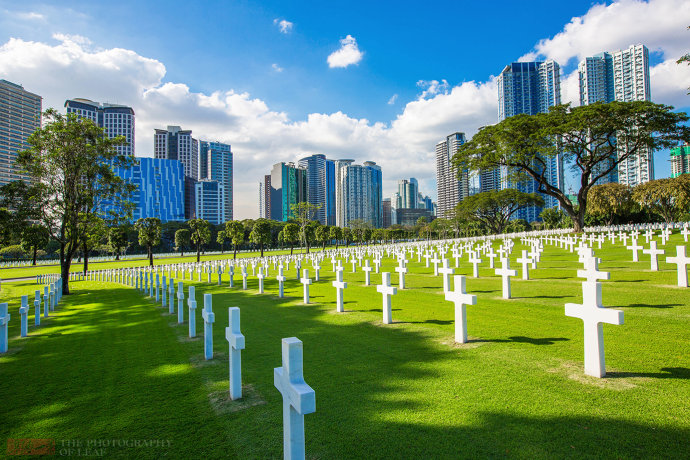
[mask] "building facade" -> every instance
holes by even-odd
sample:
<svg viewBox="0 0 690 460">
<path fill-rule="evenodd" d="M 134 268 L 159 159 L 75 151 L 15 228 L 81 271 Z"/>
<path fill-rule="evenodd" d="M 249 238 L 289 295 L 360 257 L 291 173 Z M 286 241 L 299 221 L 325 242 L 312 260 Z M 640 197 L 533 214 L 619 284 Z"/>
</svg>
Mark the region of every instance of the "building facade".
<svg viewBox="0 0 690 460">
<path fill-rule="evenodd" d="M 452 158 L 460 146 L 466 142 L 464 133 L 457 132 L 448 136 L 436 145 L 436 168 L 438 213 L 439 217 L 444 217 L 454 210 L 455 207 L 465 195 L 465 190 L 469 193 L 467 182 L 467 173 L 463 173 L 464 178 L 458 178 L 457 170 L 451 163 Z"/>
<path fill-rule="evenodd" d="M 306 170 L 297 166 L 293 163 L 281 163 L 274 164 L 271 172 L 270 179 L 270 197 L 269 206 L 267 213 L 270 219 L 278 221 L 287 221 L 296 217 L 291 207 L 301 202 L 308 202 L 308 187 Z"/>
<path fill-rule="evenodd" d="M 391 198 L 384 198 L 382 204 L 382 228 L 389 228 L 391 225 L 391 215 L 392 211 L 391 204 Z"/>
<path fill-rule="evenodd" d="M 341 210 L 341 221 L 337 222 L 340 227 L 349 227 L 353 221 L 361 221 L 375 228 L 381 228 L 383 222 L 382 213 L 383 202 L 382 191 L 382 172 L 380 167 L 373 162 L 367 161 L 360 165 L 353 164 L 353 160 L 342 160 L 339 165 L 339 170 L 335 173 L 339 179 L 337 196 L 341 197 L 337 207 Z"/>
<path fill-rule="evenodd" d="M 404 208 L 396 210 L 398 224 L 405 226 L 415 226 L 419 218 L 425 218 L 427 222 L 431 222 L 434 218 L 430 210 L 421 208 L 411 209 L 405 209 Z"/>
<path fill-rule="evenodd" d="M 651 101 L 648 49 L 643 45 L 639 44 L 611 53 L 605 52 L 586 58 L 580 62 L 578 68 L 581 106 L 599 102 L 607 103 L 614 101 L 624 102 L 637 101 Z M 598 184 L 614 182 L 632 186 L 654 179 L 653 152 L 646 148 L 640 148 L 637 153 L 620 162 L 617 168 L 597 182 Z M 602 162 L 594 172 L 595 175 L 610 168 L 617 159 L 612 159 L 608 162 Z M 628 153 L 628 147 L 621 142 L 616 145 L 618 158 Z"/>
<path fill-rule="evenodd" d="M 413 209 L 417 208 L 418 200 L 417 196 L 418 194 L 418 184 L 415 178 L 409 179 L 411 180 L 403 179 L 398 181 L 398 193 L 400 197 L 401 202 L 399 207 L 407 209 Z"/>
<path fill-rule="evenodd" d="M 218 181 L 223 187 L 223 198 L 222 202 L 223 214 L 223 221 L 225 222 L 233 220 L 233 154 L 230 145 L 218 142 L 201 141 L 199 144 L 199 158 L 200 178 L 205 179 Z"/>
<path fill-rule="evenodd" d="M 299 160 L 298 166 L 306 170 L 308 189 L 307 195 L 309 203 L 318 207 L 314 218 L 323 225 L 335 225 L 336 217 L 336 213 L 335 166 L 335 162 L 326 158 L 323 154 L 316 154 Z"/>
<path fill-rule="evenodd" d="M 196 181 L 195 186 L 195 197 L 196 203 L 195 210 L 196 218 L 206 220 L 214 225 L 218 225 L 224 223 L 224 209 L 223 205 L 224 195 L 223 185 L 217 181 L 213 180 L 204 179 Z"/>
<path fill-rule="evenodd" d="M 554 60 L 548 60 L 544 62 L 518 62 L 507 65 L 497 79 L 498 91 L 498 109 L 499 121 L 520 114 L 532 115 L 548 112 L 549 107 L 561 104 L 560 85 L 560 67 Z M 544 159 L 546 164 L 545 176 L 550 184 L 563 190 L 564 185 L 563 162 L 561 154 Z M 514 184 L 510 179 L 511 171 L 504 167 L 500 172 L 500 188 L 514 188 L 526 193 L 534 193 L 538 191 L 538 183 L 530 178 Z M 516 219 L 524 219 L 528 222 L 538 221 L 543 207 L 528 207 L 520 210 L 512 216 Z M 545 208 L 560 206 L 555 198 L 542 194 L 545 202 Z"/>
<path fill-rule="evenodd" d="M 121 167 L 115 167 L 114 172 L 127 182 L 137 187 L 130 198 L 134 205 L 133 216 L 133 222 L 138 219 L 151 217 L 160 219 L 163 223 L 171 221 L 181 221 L 185 220 L 184 203 L 184 179 L 183 166 L 178 161 L 143 157 L 136 159 L 133 165 L 125 168 Z M 112 209 L 106 206 L 105 211 Z"/>
<path fill-rule="evenodd" d="M 109 138 L 113 138 L 119 136 L 124 136 L 126 141 L 126 145 L 120 145 L 115 147 L 119 155 L 135 157 L 135 115 L 134 110 L 130 107 L 121 105 L 95 102 L 87 99 L 79 98 L 65 101 L 66 114 L 76 114 L 80 118 L 87 118 L 103 129 Z"/>
<path fill-rule="evenodd" d="M 671 169 L 671 177 L 675 178 L 683 174 L 690 174 L 690 145 L 686 145 L 684 146 L 679 146 L 671 149 L 670 153 Z"/>
<path fill-rule="evenodd" d="M 28 176 L 22 173 L 16 162 L 18 152 L 29 148 L 28 139 L 31 134 L 41 127 L 42 100 L 41 96 L 28 92 L 20 85 L 4 80 L 0 80 L 0 187 L 16 180 L 29 180 Z"/>
<path fill-rule="evenodd" d="M 168 126 L 167 129 L 155 129 L 154 140 L 154 157 L 179 161 L 184 165 L 185 176 L 196 180 L 200 178 L 199 171 L 199 144 L 197 139 L 193 138 L 191 130 L 183 130 L 178 126 Z"/>
</svg>

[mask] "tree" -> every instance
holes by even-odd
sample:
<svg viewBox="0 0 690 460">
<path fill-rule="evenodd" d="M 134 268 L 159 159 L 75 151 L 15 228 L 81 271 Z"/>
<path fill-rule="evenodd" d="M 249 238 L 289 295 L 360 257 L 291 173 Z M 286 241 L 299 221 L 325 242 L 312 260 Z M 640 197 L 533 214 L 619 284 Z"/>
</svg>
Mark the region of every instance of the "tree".
<svg viewBox="0 0 690 460">
<path fill-rule="evenodd" d="M 285 242 L 290 245 L 291 255 L 293 254 L 293 249 L 294 243 L 299 240 L 300 228 L 296 223 L 287 223 L 283 229 L 283 238 Z"/>
<path fill-rule="evenodd" d="M 649 211 L 658 214 L 667 223 L 671 222 L 682 217 L 690 205 L 690 176 L 683 174 L 674 179 L 669 178 L 651 181 L 637 185 L 632 192 L 632 198 L 643 207 Z"/>
<path fill-rule="evenodd" d="M 197 262 L 201 261 L 200 260 L 201 248 L 203 244 L 208 244 L 211 240 L 210 222 L 203 219 L 192 219 L 187 222 L 190 229 L 190 240 L 196 247 Z"/>
<path fill-rule="evenodd" d="M 11 259 L 17 261 L 23 258 L 26 254 L 21 245 L 11 245 L 0 249 L 0 257 Z"/>
<path fill-rule="evenodd" d="M 221 250 L 221 255 L 224 251 L 224 242 L 228 239 L 225 230 L 220 230 L 219 232 L 218 230 L 216 241 L 220 244 Z"/>
<path fill-rule="evenodd" d="M 103 238 L 107 235 L 108 229 L 104 220 L 96 214 L 92 213 L 86 213 L 86 215 L 82 217 L 80 225 L 86 227 L 82 233 L 81 247 L 84 260 L 83 270 L 84 276 L 88 271 L 88 260 L 90 251 L 95 247 L 99 246 Z"/>
<path fill-rule="evenodd" d="M 88 119 L 80 119 L 74 114 L 62 115 L 52 108 L 44 113 L 44 125 L 28 138 L 29 149 L 19 153 L 16 163 L 31 177 L 32 186 L 25 197 L 41 204 L 44 211 L 39 217 L 44 227 L 50 231 L 51 237 L 59 242 L 63 294 L 69 295 L 69 273 L 73 257 L 88 229 L 84 221 L 90 213 L 97 213 L 102 217 L 131 217 L 132 204 L 128 199 L 135 186 L 127 183 L 114 173 L 113 167 L 126 167 L 132 164 L 133 158 L 118 153 L 115 147 L 125 143 L 125 137 L 109 138 L 102 129 Z M 111 204 L 110 211 L 103 211 L 104 202 Z"/>
<path fill-rule="evenodd" d="M 250 242 L 260 245 L 261 253 L 261 257 L 265 256 L 264 255 L 264 245 L 270 243 L 271 239 L 271 224 L 268 220 L 264 219 L 259 219 L 255 221 L 255 222 L 252 230 L 250 234 Z"/>
<path fill-rule="evenodd" d="M 330 237 L 330 228 L 327 226 L 317 226 L 315 232 L 315 236 L 316 240 L 322 243 L 322 252 L 324 252 L 326 244 Z"/>
<path fill-rule="evenodd" d="M 564 228 L 573 225 L 569 217 L 565 212 L 560 209 L 556 208 L 546 208 L 541 211 L 540 216 L 542 220 L 544 230 L 545 229 L 551 229 Z"/>
<path fill-rule="evenodd" d="M 291 212 L 297 219 L 300 229 L 300 238 L 304 243 L 306 247 L 306 252 L 309 253 L 310 249 L 310 234 L 307 227 L 313 218 L 315 214 L 321 207 L 321 205 L 316 205 L 306 202 L 300 202 L 290 206 Z"/>
<path fill-rule="evenodd" d="M 331 239 L 336 241 L 336 250 L 338 249 L 338 245 L 339 241 L 343 238 L 343 233 L 342 228 L 341 228 L 337 226 L 332 226 L 334 227 L 330 227 L 329 234 L 331 235 L 329 235 Z"/>
<path fill-rule="evenodd" d="M 179 229 L 174 233 L 175 250 L 180 251 L 180 256 L 184 258 L 184 250 L 190 243 L 190 234 L 189 230 L 185 229 Z"/>
<path fill-rule="evenodd" d="M 31 185 L 22 180 L 16 180 L 6 184 L 0 188 L 0 244 L 8 244 L 10 240 L 23 239 L 25 230 L 36 222 L 40 222 L 40 218 L 43 211 L 39 202 L 31 198 L 31 193 L 33 189 Z"/>
<path fill-rule="evenodd" d="M 617 183 L 608 183 L 594 186 L 590 189 L 588 198 L 589 206 L 589 213 L 602 218 L 606 223 L 606 225 L 611 225 L 616 218 L 623 217 L 631 212 L 634 202 L 633 203 L 630 189 L 625 185 Z"/>
<path fill-rule="evenodd" d="M 234 249 L 234 253 L 233 258 L 236 259 L 237 249 L 238 245 L 242 244 L 245 239 L 245 230 L 244 226 L 241 222 L 237 221 L 230 221 L 226 223 L 226 235 L 231 241 L 233 245 Z"/>
<path fill-rule="evenodd" d="M 23 250 L 32 254 L 32 265 L 37 265 L 37 256 L 38 250 L 45 247 L 48 243 L 50 234 L 46 228 L 39 224 L 32 224 L 24 229 L 21 239 L 21 245 Z"/>
<path fill-rule="evenodd" d="M 349 246 L 350 242 L 351 240 L 352 242 L 353 234 L 350 228 L 346 227 L 342 229 L 342 238 L 345 242 L 345 246 Z"/>
<path fill-rule="evenodd" d="M 158 246 L 161 241 L 161 221 L 157 218 L 147 217 L 147 218 L 139 218 L 135 224 L 135 228 L 138 232 L 138 241 L 139 245 L 146 248 L 147 250 L 150 266 L 154 266 L 153 259 L 153 247 Z"/>
<path fill-rule="evenodd" d="M 129 225 L 111 226 L 108 232 L 108 239 L 111 250 L 116 254 L 116 260 L 120 260 L 120 255 L 123 249 L 125 249 L 128 247 L 129 243 L 128 237 Z"/>
<path fill-rule="evenodd" d="M 456 207 L 456 211 L 460 214 L 464 216 L 469 220 L 473 220 L 482 224 L 488 229 L 490 233 L 498 234 L 503 232 L 511 217 L 517 210 L 530 206 L 543 206 L 544 202 L 542 198 L 537 193 L 529 194 L 513 189 L 506 189 L 479 193 L 474 195 L 469 196 L 461 201 Z"/>
<path fill-rule="evenodd" d="M 673 113 L 673 107 L 645 101 L 598 103 L 572 108 L 568 105 L 553 106 L 548 113 L 529 115 L 521 114 L 507 118 L 496 125 L 484 127 L 468 142 L 462 145 L 453 158 L 453 163 L 459 172 L 489 170 L 504 167 L 512 184 L 532 180 L 536 182 L 538 192 L 548 195 L 558 200 L 562 209 L 572 218 L 575 231 L 579 232 L 583 229 L 589 189 L 599 180 L 617 168 L 619 164 L 632 156 L 690 141 L 690 128 L 683 124 L 689 119 L 686 113 Z M 572 203 L 564 190 L 548 181 L 550 172 L 549 163 L 558 160 L 559 155 L 579 176 L 580 187 L 576 204 Z"/>
</svg>

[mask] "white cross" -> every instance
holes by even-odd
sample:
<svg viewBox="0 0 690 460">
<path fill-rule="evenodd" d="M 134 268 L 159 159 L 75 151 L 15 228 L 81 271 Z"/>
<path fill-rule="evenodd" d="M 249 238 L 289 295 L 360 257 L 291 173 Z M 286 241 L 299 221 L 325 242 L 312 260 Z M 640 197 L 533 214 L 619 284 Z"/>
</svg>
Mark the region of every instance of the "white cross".
<svg viewBox="0 0 690 460">
<path fill-rule="evenodd" d="M 35 324 L 36 326 L 40 325 L 40 312 L 41 300 L 40 302 L 41 297 L 40 292 L 39 290 L 35 290 L 34 310 L 35 318 Z"/>
<path fill-rule="evenodd" d="M 381 262 L 381 261 L 380 257 L 378 257 L 374 259 L 375 268 L 375 272 L 378 273 L 379 273 Z"/>
<path fill-rule="evenodd" d="M 399 262 L 399 266 L 395 268 L 395 270 L 399 275 L 399 288 L 401 289 L 405 289 L 405 275 L 408 271 L 408 270 L 405 266 L 406 260 L 404 259 L 400 259 Z"/>
<path fill-rule="evenodd" d="M 234 287 L 234 267 L 235 266 L 231 265 L 228 267 L 229 283 L 229 287 L 232 288 Z"/>
<path fill-rule="evenodd" d="M 610 273 L 608 272 L 598 271 L 598 267 L 599 259 L 595 257 L 590 257 L 583 262 L 585 266 L 585 270 L 577 270 L 577 276 L 581 278 L 585 278 L 589 282 L 595 282 L 598 280 L 610 280 Z"/>
<path fill-rule="evenodd" d="M 638 246 L 636 237 L 635 239 L 631 239 L 631 244 L 630 246 L 626 246 L 626 249 L 634 251 L 633 252 L 633 262 L 638 262 L 638 251 L 644 248 L 642 246 Z"/>
<path fill-rule="evenodd" d="M 178 282 L 177 294 L 178 304 L 178 324 L 182 324 L 183 322 L 184 314 L 183 316 L 184 308 L 183 310 L 184 293 L 183 282 Z"/>
<path fill-rule="evenodd" d="M 688 236 L 690 235 L 690 231 L 688 227 L 686 225 L 680 233 L 684 238 L 684 242 L 688 242 Z"/>
<path fill-rule="evenodd" d="M 443 267 L 439 269 L 439 273 L 443 274 L 443 292 L 447 294 L 450 290 L 450 275 L 454 275 L 454 269 L 449 267 L 449 262 L 447 259 L 443 259 Z"/>
<path fill-rule="evenodd" d="M 478 276 L 478 266 L 481 262 L 481 258 L 478 257 L 478 253 L 471 251 L 469 257 L 469 262 L 473 264 L 473 277 L 477 278 Z"/>
<path fill-rule="evenodd" d="M 192 338 L 196 337 L 196 327 L 195 320 L 196 316 L 195 311 L 197 307 L 197 303 L 195 297 L 195 286 L 190 286 L 189 289 L 188 300 L 189 324 L 189 337 Z"/>
<path fill-rule="evenodd" d="M 205 355 L 205 359 L 208 360 L 212 359 L 213 355 L 213 324 L 215 321 L 215 317 L 212 311 L 212 294 L 204 294 L 204 308 L 202 312 L 202 316 L 204 320 L 204 327 L 205 345 L 204 349 Z"/>
<path fill-rule="evenodd" d="M 643 249 L 643 254 L 649 254 L 651 259 L 650 258 L 651 266 L 651 271 L 658 271 L 658 255 L 663 255 L 665 252 L 665 250 L 657 249 L 657 245 L 656 241 L 650 241 L 650 249 Z"/>
<path fill-rule="evenodd" d="M 248 274 L 246 268 L 247 267 L 243 265 L 241 271 L 242 269 L 241 273 L 243 280 L 243 290 L 246 290 L 247 288 L 247 280 Z"/>
<path fill-rule="evenodd" d="M 624 322 L 623 311 L 603 308 L 601 298 L 601 283 L 595 282 L 583 282 L 583 304 L 575 304 L 569 303 L 565 305 L 565 315 L 582 319 L 584 324 L 584 350 L 585 374 L 601 378 L 606 374 L 605 365 L 605 359 L 602 323 L 620 325 Z"/>
<path fill-rule="evenodd" d="M 381 293 L 383 301 L 382 303 L 383 309 L 383 324 L 392 324 L 391 303 L 391 296 L 397 294 L 397 289 L 390 284 L 390 272 L 382 272 L 382 284 L 377 287 L 377 292 Z"/>
<path fill-rule="evenodd" d="M 8 324 L 11 318 L 8 309 L 8 303 L 2 303 L 0 306 L 0 353 L 4 353 L 8 351 Z"/>
<path fill-rule="evenodd" d="M 352 269 L 352 273 L 356 273 L 356 268 L 357 262 L 355 258 L 353 257 L 351 261 Z"/>
<path fill-rule="evenodd" d="M 174 314 L 174 301 L 175 297 L 174 292 L 174 279 L 170 278 L 168 287 L 169 293 L 168 300 L 169 314 Z"/>
<path fill-rule="evenodd" d="M 317 261 L 313 266 L 313 267 L 315 271 L 315 282 L 316 282 L 320 281 L 320 277 L 319 275 L 321 267 Z"/>
<path fill-rule="evenodd" d="M 426 264 L 426 268 L 429 268 L 429 263 L 431 257 L 432 257 L 427 251 L 424 255 L 425 260 Z"/>
<path fill-rule="evenodd" d="M 686 257 L 686 250 L 685 246 L 676 246 L 677 253 L 676 257 L 667 257 L 666 262 L 670 264 L 677 264 L 677 281 L 679 287 L 688 287 L 687 266 L 690 262 L 690 257 Z"/>
<path fill-rule="evenodd" d="M 494 274 L 502 276 L 502 295 L 504 299 L 511 299 L 511 287 L 510 276 L 517 276 L 517 271 L 510 269 L 509 258 L 501 258 L 502 265 L 501 269 L 496 269 Z"/>
<path fill-rule="evenodd" d="M 490 269 L 494 269 L 494 259 L 498 256 L 494 251 L 493 247 L 492 246 L 486 254 L 488 258 L 489 256 L 490 261 L 490 265 L 489 267 Z"/>
<path fill-rule="evenodd" d="M 233 401 L 242 397 L 241 368 L 241 352 L 245 347 L 245 338 L 240 331 L 240 309 L 237 307 L 228 307 L 229 326 L 225 328 L 225 336 L 229 346 L 229 389 L 230 397 Z"/>
<path fill-rule="evenodd" d="M 29 309 L 28 302 L 28 297 L 29 296 L 25 295 L 21 297 L 21 306 L 19 310 L 20 316 L 20 331 L 21 329 L 20 336 L 22 337 L 26 337 L 28 332 L 28 313 Z"/>
<path fill-rule="evenodd" d="M 365 273 L 365 286 L 369 286 L 370 284 L 370 274 L 372 270 L 372 268 L 369 264 L 369 260 L 367 259 L 363 268 L 362 269 Z"/>
<path fill-rule="evenodd" d="M 282 339 L 282 367 L 274 369 L 274 385 L 282 395 L 283 399 L 284 460 L 301 460 L 305 458 L 305 448 L 304 415 L 315 412 L 315 392 L 303 379 L 303 343 L 295 337 Z"/>
<path fill-rule="evenodd" d="M 529 258 L 527 254 L 527 250 L 522 250 L 522 257 L 518 258 L 516 261 L 522 265 L 522 279 L 525 280 L 529 280 L 529 270 L 528 265 L 530 265 L 533 261 Z"/>
<path fill-rule="evenodd" d="M 332 285 L 336 288 L 337 312 L 344 312 L 343 299 L 343 290 L 347 287 L 347 283 L 343 281 L 343 272 L 344 271 L 340 270 L 336 272 L 336 281 L 332 281 Z M 368 270 L 371 270 L 370 266 Z"/>
<path fill-rule="evenodd" d="M 303 276 L 300 280 L 300 281 L 303 285 L 303 301 L 305 304 L 309 304 L 309 285 L 313 283 L 312 282 L 309 278 L 309 273 L 308 269 L 304 269 L 303 272 Z"/>
<path fill-rule="evenodd" d="M 438 276 L 438 266 L 441 261 L 436 255 L 431 261 L 434 265 L 434 276 Z"/>
<path fill-rule="evenodd" d="M 459 275 L 454 275 L 454 291 L 445 292 L 445 300 L 453 302 L 455 306 L 455 342 L 460 343 L 467 343 L 466 309 L 466 305 L 476 305 L 476 296 L 465 293 L 465 276 Z"/>
<path fill-rule="evenodd" d="M 264 275 L 263 267 L 259 267 L 259 273 L 257 277 L 259 281 L 259 293 L 262 294 L 264 293 L 264 280 L 266 276 L 267 275 Z"/>
<path fill-rule="evenodd" d="M 278 280 L 279 284 L 279 298 L 283 298 L 284 296 L 284 282 L 286 279 L 283 272 L 283 267 L 281 264 L 278 269 L 279 271 L 278 276 L 275 278 Z"/>
</svg>

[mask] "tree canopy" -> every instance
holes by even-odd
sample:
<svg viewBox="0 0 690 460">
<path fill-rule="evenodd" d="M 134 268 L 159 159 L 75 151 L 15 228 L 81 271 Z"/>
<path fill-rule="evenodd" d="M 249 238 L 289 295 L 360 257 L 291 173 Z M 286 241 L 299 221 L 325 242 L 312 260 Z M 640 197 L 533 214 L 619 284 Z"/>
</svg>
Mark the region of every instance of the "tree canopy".
<svg viewBox="0 0 690 460">
<path fill-rule="evenodd" d="M 191 219 L 187 222 L 190 229 L 190 240 L 196 247 L 197 262 L 201 261 L 200 260 L 201 248 L 203 244 L 208 244 L 211 240 L 211 233 L 209 221 L 202 219 Z"/>
<path fill-rule="evenodd" d="M 530 194 L 513 189 L 504 189 L 484 192 L 469 196 L 461 201 L 456 207 L 456 212 L 460 215 L 465 216 L 466 219 L 478 222 L 485 226 L 492 233 L 502 233 L 506 227 L 512 215 L 517 211 L 522 208 L 530 206 L 543 206 L 544 202 L 543 198 L 536 193 Z"/>
<path fill-rule="evenodd" d="M 146 248 L 147 250 L 150 266 L 153 266 L 153 253 L 152 248 L 159 245 L 161 241 L 161 223 L 160 219 L 151 217 L 137 219 L 139 220 L 135 223 L 135 228 L 138 232 L 138 239 L 139 245 Z"/>
<path fill-rule="evenodd" d="M 689 120 L 686 114 L 673 112 L 673 107 L 645 101 L 625 102 L 598 103 L 577 107 L 562 105 L 551 107 L 550 112 L 533 115 L 522 114 L 510 117 L 495 125 L 484 127 L 468 142 L 462 145 L 453 158 L 453 163 L 459 172 L 469 171 L 473 174 L 479 171 L 500 168 L 507 173 L 507 180 L 513 183 L 529 180 L 535 180 L 539 192 L 554 197 L 573 220 L 574 230 L 581 231 L 584 225 L 584 216 L 587 209 L 587 198 L 590 188 L 631 156 L 674 146 L 681 142 L 690 142 L 690 129 L 683 124 Z M 550 182 L 548 162 L 558 161 L 558 155 L 578 176 L 580 188 L 577 197 L 577 205 L 570 201 L 565 190 Z"/>
</svg>

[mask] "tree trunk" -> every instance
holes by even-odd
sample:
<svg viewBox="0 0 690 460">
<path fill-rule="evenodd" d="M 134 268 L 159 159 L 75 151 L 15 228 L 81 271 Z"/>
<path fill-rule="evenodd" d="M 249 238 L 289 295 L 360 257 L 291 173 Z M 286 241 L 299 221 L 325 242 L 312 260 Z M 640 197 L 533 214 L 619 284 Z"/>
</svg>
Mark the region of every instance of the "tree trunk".
<svg viewBox="0 0 690 460">
<path fill-rule="evenodd" d="M 37 265 L 37 248 L 36 244 L 33 248 L 33 261 L 32 265 Z"/>
<path fill-rule="evenodd" d="M 197 263 L 201 262 L 200 261 L 201 245 L 199 244 L 201 243 L 197 244 Z"/>
<path fill-rule="evenodd" d="M 234 244 L 234 250 L 233 259 L 236 259 L 237 250 L 237 246 L 238 245 Z"/>
<path fill-rule="evenodd" d="M 148 246 L 148 250 L 149 260 L 150 266 L 154 266 L 153 257 L 152 247 L 150 246 Z"/>
<path fill-rule="evenodd" d="M 260 245 L 261 251 L 261 256 L 263 259 L 264 253 L 264 244 L 263 241 Z"/>
<path fill-rule="evenodd" d="M 88 255 L 89 251 L 88 249 L 87 242 L 83 241 L 84 261 L 83 272 L 85 277 L 88 270 Z"/>
<path fill-rule="evenodd" d="M 322 252 L 325 252 L 326 241 L 324 240 L 322 248 Z"/>
<path fill-rule="evenodd" d="M 574 232 L 578 233 L 582 233 L 584 229 L 584 213 L 582 212 L 578 212 L 575 217 L 571 216 L 571 217 L 573 221 L 573 228 Z"/>
<path fill-rule="evenodd" d="M 291 255 L 293 255 L 293 247 L 294 247 L 292 243 L 290 247 L 291 251 Z"/>
<path fill-rule="evenodd" d="M 116 256 L 115 260 L 118 261 L 120 260 L 120 251 L 119 248 L 116 252 Z"/>
</svg>

